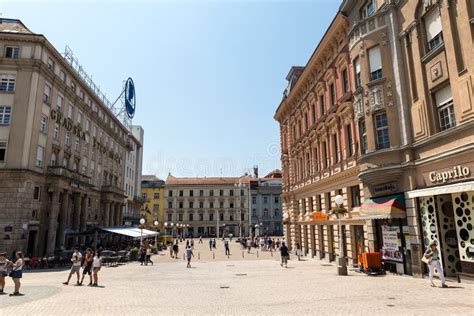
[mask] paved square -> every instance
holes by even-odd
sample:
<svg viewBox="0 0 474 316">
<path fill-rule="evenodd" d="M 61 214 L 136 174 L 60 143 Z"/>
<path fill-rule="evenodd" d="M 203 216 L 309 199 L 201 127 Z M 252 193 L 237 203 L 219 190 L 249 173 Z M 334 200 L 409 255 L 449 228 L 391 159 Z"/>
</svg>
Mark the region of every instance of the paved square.
<svg viewBox="0 0 474 316">
<path fill-rule="evenodd" d="M 153 257 L 155 266 L 141 266 L 136 262 L 114 268 L 104 267 L 100 273 L 99 288 L 65 286 L 61 284 L 67 276 L 67 271 L 25 273 L 23 278 L 22 297 L 9 297 L 5 295 L 0 297 L 1 315 L 130 315 L 134 314 L 213 315 L 280 315 L 284 314 L 327 315 L 378 315 L 382 314 L 399 315 L 473 315 L 474 305 L 474 286 L 454 283 L 448 283 L 454 287 L 446 289 L 428 287 L 428 281 L 409 277 L 393 276 L 370 277 L 351 271 L 349 277 L 336 276 L 336 267 L 311 259 L 298 262 L 293 255 L 288 270 L 280 267 L 278 253 L 272 258 L 268 252 L 260 253 L 257 260 L 255 251 L 243 258 L 238 246 L 234 243 L 231 250 L 235 257 L 229 259 L 223 255 L 222 244 L 219 242 L 215 260 L 205 243 L 197 246 L 193 268 L 187 269 L 184 259 L 170 259 L 168 251 Z M 11 293 L 12 281 L 7 279 L 7 291 Z M 198 251 L 202 260 L 196 260 Z"/>
</svg>

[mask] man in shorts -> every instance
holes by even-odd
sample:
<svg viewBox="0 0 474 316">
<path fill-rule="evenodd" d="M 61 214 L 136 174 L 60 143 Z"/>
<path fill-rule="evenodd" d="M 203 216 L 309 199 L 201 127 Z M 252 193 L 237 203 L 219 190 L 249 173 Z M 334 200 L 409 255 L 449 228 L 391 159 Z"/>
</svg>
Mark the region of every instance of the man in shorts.
<svg viewBox="0 0 474 316">
<path fill-rule="evenodd" d="M 80 252 L 78 247 L 74 247 L 74 252 L 71 259 L 72 265 L 68 278 L 66 282 L 63 282 L 64 285 L 68 285 L 69 282 L 73 274 L 77 274 L 77 285 L 80 285 L 80 271 L 82 263 L 82 255 Z"/>
</svg>

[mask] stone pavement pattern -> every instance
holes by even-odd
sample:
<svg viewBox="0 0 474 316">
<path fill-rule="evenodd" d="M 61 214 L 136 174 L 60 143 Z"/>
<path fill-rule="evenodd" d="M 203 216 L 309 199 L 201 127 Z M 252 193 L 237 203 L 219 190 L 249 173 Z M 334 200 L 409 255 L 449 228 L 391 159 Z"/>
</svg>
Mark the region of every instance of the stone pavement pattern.
<svg viewBox="0 0 474 316">
<path fill-rule="evenodd" d="M 449 284 L 455 287 L 449 289 L 431 288 L 426 280 L 397 276 L 370 277 L 351 271 L 348 277 L 335 276 L 336 267 L 316 260 L 297 261 L 293 255 L 288 270 L 279 266 L 279 256 L 256 260 L 220 257 L 213 260 L 207 248 L 207 257 L 200 245 L 196 251 L 203 251 L 202 260 L 193 262 L 193 268 L 187 270 L 185 261 L 170 258 L 168 252 L 153 257 L 155 266 L 140 266 L 137 262 L 118 267 L 101 269 L 99 282 L 103 287 L 97 288 L 65 286 L 60 283 L 67 277 L 67 271 L 24 273 L 22 292 L 26 294 L 21 297 L 0 296 L 0 315 L 130 315 L 134 314 L 213 315 L 297 315 L 378 315 L 382 314 L 401 315 L 473 315 L 474 305 L 474 286 L 454 283 Z M 7 279 L 7 291 L 11 292 L 12 282 Z M 239 252 L 238 245 L 233 245 L 231 252 Z"/>
</svg>

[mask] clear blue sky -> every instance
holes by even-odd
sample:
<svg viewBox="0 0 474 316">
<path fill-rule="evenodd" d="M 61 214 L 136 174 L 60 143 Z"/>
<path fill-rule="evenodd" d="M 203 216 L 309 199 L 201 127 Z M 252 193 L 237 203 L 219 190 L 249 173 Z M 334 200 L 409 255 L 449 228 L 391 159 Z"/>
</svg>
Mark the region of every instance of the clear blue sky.
<svg viewBox="0 0 474 316">
<path fill-rule="evenodd" d="M 133 123 L 142 125 L 145 130 L 143 173 L 166 178 L 169 171 L 176 176 L 235 176 L 258 164 L 261 175 L 280 167 L 279 127 L 273 116 L 286 86 L 285 77 L 292 65 L 305 65 L 321 37 L 336 13 L 340 0 L 286 1 L 271 0 L 239 1 L 147 1 L 143 0 L 123 1 L 40 1 L 0 0 L 3 17 L 19 18 L 34 32 L 44 34 L 59 51 L 63 51 L 66 44 L 70 46 L 85 69 L 112 101 L 119 95 L 123 80 L 130 76 L 134 79 L 137 91 L 137 111 Z"/>
</svg>

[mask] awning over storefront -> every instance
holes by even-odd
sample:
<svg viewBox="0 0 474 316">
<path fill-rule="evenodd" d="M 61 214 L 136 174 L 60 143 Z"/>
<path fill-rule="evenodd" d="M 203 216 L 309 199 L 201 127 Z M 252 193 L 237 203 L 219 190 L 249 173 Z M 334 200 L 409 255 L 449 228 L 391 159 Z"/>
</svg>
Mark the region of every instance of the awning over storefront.
<svg viewBox="0 0 474 316">
<path fill-rule="evenodd" d="M 412 198 L 428 196 L 436 195 L 449 194 L 459 192 L 463 192 L 474 191 L 474 181 L 467 182 L 454 184 L 432 187 L 416 190 L 406 192 L 405 194 L 407 198 Z"/>
<path fill-rule="evenodd" d="M 384 197 L 378 197 L 370 199 L 366 199 L 360 210 L 360 217 L 366 219 L 376 219 L 399 218 L 405 218 L 406 216 L 405 200 L 403 194 L 397 194 Z"/>
<path fill-rule="evenodd" d="M 104 227 L 100 229 L 111 233 L 118 234 L 130 237 L 134 239 L 138 239 L 141 237 L 146 238 L 155 236 L 159 234 L 158 232 L 152 231 L 145 229 L 142 230 L 136 227 Z"/>
</svg>

